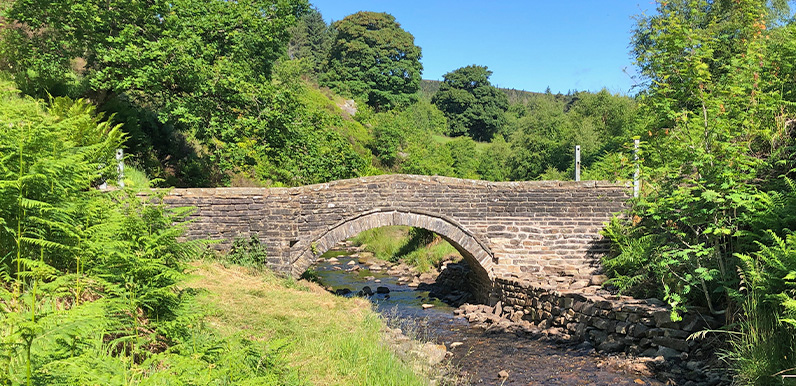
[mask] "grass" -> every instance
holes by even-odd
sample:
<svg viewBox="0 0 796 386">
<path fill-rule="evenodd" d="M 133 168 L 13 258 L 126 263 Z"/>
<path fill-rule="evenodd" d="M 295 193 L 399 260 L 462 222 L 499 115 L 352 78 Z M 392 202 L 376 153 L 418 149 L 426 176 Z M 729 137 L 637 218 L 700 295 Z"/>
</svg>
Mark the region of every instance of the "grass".
<svg viewBox="0 0 796 386">
<path fill-rule="evenodd" d="M 395 257 L 408 240 L 411 227 L 405 226 L 388 226 L 367 230 L 360 233 L 351 239 L 355 244 L 360 246 L 365 245 L 365 250 L 374 253 L 375 257 L 382 260 L 393 261 Z"/>
<path fill-rule="evenodd" d="M 407 254 L 401 257 L 401 260 L 412 266 L 416 267 L 419 272 L 426 272 L 439 265 L 449 257 L 453 255 L 456 261 L 460 260 L 461 256 L 457 250 L 451 245 L 438 237 L 429 243 L 419 248 L 413 250 Z"/>
<path fill-rule="evenodd" d="M 210 305 L 209 324 L 225 336 L 232 337 L 242 335 L 254 340 L 286 344 L 282 349 L 289 365 L 302 378 L 315 385 L 428 385 L 427 375 L 416 374 L 412 364 L 401 362 L 393 352 L 381 342 L 383 322 L 367 300 L 355 298 L 351 299 L 333 296 L 316 284 L 282 279 L 270 273 L 237 266 L 225 267 L 219 264 L 205 261 L 194 263 L 193 279 L 187 285 L 203 290 L 198 303 Z"/>
<path fill-rule="evenodd" d="M 351 239 L 356 245 L 365 245 L 365 250 L 372 252 L 379 259 L 396 262 L 401 261 L 417 268 L 419 272 L 427 272 L 452 255 L 454 260 L 460 260 L 461 256 L 455 248 L 437 235 L 419 228 L 413 228 L 406 226 L 388 226 L 368 230 L 363 232 Z"/>
</svg>

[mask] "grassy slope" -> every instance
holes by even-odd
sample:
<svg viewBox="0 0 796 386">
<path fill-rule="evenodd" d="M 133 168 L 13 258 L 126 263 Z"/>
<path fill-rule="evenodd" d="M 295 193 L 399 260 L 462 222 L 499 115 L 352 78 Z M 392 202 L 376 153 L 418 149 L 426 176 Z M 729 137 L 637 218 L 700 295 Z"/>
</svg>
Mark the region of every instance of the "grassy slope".
<svg viewBox="0 0 796 386">
<path fill-rule="evenodd" d="M 330 90 L 325 88 L 321 88 L 311 82 L 307 82 L 304 94 L 300 96 L 301 103 L 307 106 L 312 110 L 318 110 L 325 111 L 334 116 L 340 116 L 340 123 L 334 128 L 350 141 L 356 150 L 362 154 L 369 156 L 371 155 L 370 151 L 365 149 L 365 145 L 371 141 L 370 134 L 367 129 L 340 108 L 345 102 L 345 98 L 335 94 Z"/>
<path fill-rule="evenodd" d="M 217 263 L 197 262 L 192 280 L 187 285 L 204 290 L 199 299 L 200 304 L 207 304 L 210 312 L 209 323 L 224 336 L 233 336 L 241 334 L 255 340 L 287 343 L 284 353 L 289 364 L 301 377 L 316 385 L 424 385 L 429 383 L 422 375 L 416 375 L 410 365 L 402 363 L 381 341 L 383 322 L 371 309 L 368 301 L 361 299 L 349 299 L 333 296 L 318 286 L 307 282 L 295 282 L 277 278 L 271 273 L 256 272 L 242 267 L 224 267 Z"/>
</svg>

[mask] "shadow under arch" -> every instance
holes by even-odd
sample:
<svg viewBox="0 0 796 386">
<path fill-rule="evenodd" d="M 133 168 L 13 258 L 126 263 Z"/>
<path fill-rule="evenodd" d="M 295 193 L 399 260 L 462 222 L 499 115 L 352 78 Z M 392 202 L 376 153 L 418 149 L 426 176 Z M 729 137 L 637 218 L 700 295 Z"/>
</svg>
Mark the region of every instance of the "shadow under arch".
<svg viewBox="0 0 796 386">
<path fill-rule="evenodd" d="M 494 276 L 493 270 L 494 258 L 492 253 L 487 246 L 472 233 L 454 220 L 441 215 L 414 211 L 392 209 L 366 212 L 340 221 L 318 235 L 314 235 L 296 244 L 291 249 L 291 256 L 295 256 L 292 263 L 292 273 L 294 277 L 298 277 L 315 262 L 317 258 L 340 242 L 367 230 L 380 227 L 398 225 L 410 226 L 429 230 L 436 233 L 451 244 L 463 257 L 475 275 L 472 285 L 476 299 L 484 303 L 492 289 Z"/>
</svg>

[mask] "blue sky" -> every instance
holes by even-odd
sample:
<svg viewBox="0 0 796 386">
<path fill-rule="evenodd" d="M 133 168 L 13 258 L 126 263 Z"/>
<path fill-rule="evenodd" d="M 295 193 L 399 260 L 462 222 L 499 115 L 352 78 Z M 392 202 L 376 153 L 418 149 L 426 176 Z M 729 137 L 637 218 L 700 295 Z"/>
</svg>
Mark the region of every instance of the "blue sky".
<svg viewBox="0 0 796 386">
<path fill-rule="evenodd" d="M 328 22 L 362 10 L 389 13 L 396 17 L 401 26 L 415 36 L 415 43 L 423 49 L 423 79 L 441 80 L 445 73 L 470 64 L 486 65 L 493 73 L 491 80 L 496 86 L 542 92 L 549 86 L 552 92 L 565 93 L 570 90 L 585 90 L 598 91 L 604 87 L 615 93 L 632 94 L 634 67 L 628 51 L 634 15 L 654 10 L 653 0 L 553 0 L 497 1 L 405 0 L 397 1 L 375 0 L 310 0 Z"/>
</svg>

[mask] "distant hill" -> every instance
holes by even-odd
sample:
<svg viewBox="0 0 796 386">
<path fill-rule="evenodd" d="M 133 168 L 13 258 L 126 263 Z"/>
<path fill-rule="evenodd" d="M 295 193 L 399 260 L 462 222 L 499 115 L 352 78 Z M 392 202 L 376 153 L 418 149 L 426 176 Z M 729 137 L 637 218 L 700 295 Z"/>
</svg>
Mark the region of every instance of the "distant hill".
<svg viewBox="0 0 796 386">
<path fill-rule="evenodd" d="M 513 89 L 499 88 L 506 93 L 511 104 L 523 102 L 545 94 L 541 93 Z M 421 80 L 420 91 L 422 98 L 430 101 L 433 96 L 439 89 L 442 82 L 435 80 Z"/>
</svg>

